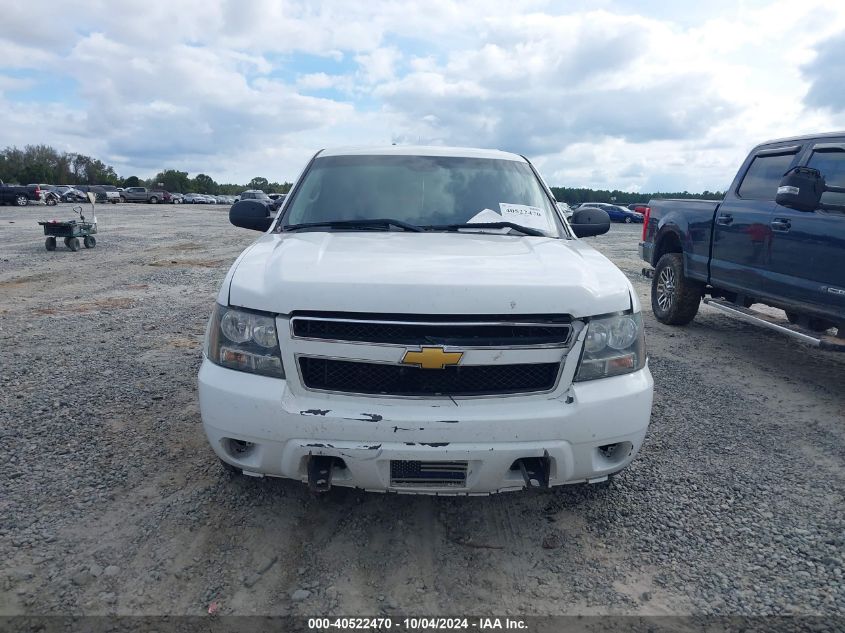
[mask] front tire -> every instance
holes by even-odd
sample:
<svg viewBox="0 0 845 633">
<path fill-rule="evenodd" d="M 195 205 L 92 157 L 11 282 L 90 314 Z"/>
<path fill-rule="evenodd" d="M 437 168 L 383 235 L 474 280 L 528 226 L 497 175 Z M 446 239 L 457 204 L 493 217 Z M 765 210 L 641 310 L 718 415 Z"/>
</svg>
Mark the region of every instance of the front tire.
<svg viewBox="0 0 845 633">
<path fill-rule="evenodd" d="M 157 197 L 154 196 L 150 198 L 149 201 L 152 204 L 156 204 L 158 201 Z"/>
<path fill-rule="evenodd" d="M 121 203 L 126 203 L 126 198 L 122 196 L 121 195 L 119 199 Z"/>
<path fill-rule="evenodd" d="M 681 253 L 667 253 L 661 257 L 656 266 L 651 288 L 651 302 L 654 315 L 662 323 L 670 325 L 685 325 L 692 321 L 698 311 L 704 288 L 702 283 L 684 277 L 683 259 Z"/>
<path fill-rule="evenodd" d="M 85 236 L 83 240 L 83 244 L 86 249 L 90 249 L 95 247 L 96 245 L 96 239 L 92 236 L 88 235 L 90 236 Z"/>
<path fill-rule="evenodd" d="M 47 206 L 56 206 L 57 202 L 56 198 L 52 196 L 48 196 L 45 202 Z"/>
<path fill-rule="evenodd" d="M 15 204 L 18 206 L 27 206 L 28 204 L 28 199 L 26 195 L 22 194 L 18 194 L 15 198 Z"/>
<path fill-rule="evenodd" d="M 632 219 L 630 217 L 626 216 L 624 220 L 625 223 L 628 224 L 632 223 Z"/>
<path fill-rule="evenodd" d="M 55 237 L 47 237 L 45 241 L 45 247 L 47 251 L 55 251 L 56 249 L 56 241 Z"/>
<path fill-rule="evenodd" d="M 70 250 L 74 252 L 78 251 L 80 246 L 79 239 L 75 237 L 68 239 L 67 245 Z"/>
</svg>

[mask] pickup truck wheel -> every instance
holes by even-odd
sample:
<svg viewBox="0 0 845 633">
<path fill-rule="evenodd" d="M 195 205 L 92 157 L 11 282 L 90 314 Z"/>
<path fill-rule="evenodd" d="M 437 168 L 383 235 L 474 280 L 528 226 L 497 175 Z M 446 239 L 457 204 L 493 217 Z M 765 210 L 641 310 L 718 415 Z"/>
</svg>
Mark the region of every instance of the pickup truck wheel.
<svg viewBox="0 0 845 633">
<path fill-rule="evenodd" d="M 47 251 L 55 251 L 56 249 L 56 241 L 55 237 L 47 237 L 45 241 L 45 247 Z"/>
<path fill-rule="evenodd" d="M 156 204 L 158 201 L 157 197 L 153 196 L 149 199 L 149 202 L 152 204 Z"/>
<path fill-rule="evenodd" d="M 660 322 L 671 325 L 685 325 L 692 321 L 698 311 L 703 291 L 703 284 L 685 277 L 684 272 L 682 255 L 678 253 L 667 253 L 661 257 L 656 266 L 651 289 L 651 302 L 654 315 Z"/>
<path fill-rule="evenodd" d="M 126 203 L 126 198 L 122 196 L 121 197 L 120 195 L 119 200 L 121 203 Z"/>
<path fill-rule="evenodd" d="M 50 206 L 54 206 L 58 203 L 57 202 L 56 198 L 53 196 L 48 196 L 45 201 L 46 205 Z"/>
<path fill-rule="evenodd" d="M 15 202 L 17 206 L 27 206 L 28 202 L 28 199 L 26 195 L 22 194 L 18 194 L 15 198 Z"/>
</svg>

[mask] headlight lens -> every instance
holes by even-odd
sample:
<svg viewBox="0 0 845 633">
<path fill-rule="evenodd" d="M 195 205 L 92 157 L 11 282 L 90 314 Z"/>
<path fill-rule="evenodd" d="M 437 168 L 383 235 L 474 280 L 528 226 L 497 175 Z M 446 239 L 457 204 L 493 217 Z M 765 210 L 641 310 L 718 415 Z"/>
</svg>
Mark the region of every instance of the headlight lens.
<svg viewBox="0 0 845 633">
<path fill-rule="evenodd" d="M 206 355 L 211 362 L 227 368 L 278 378 L 285 378 L 284 374 L 274 317 L 267 314 L 235 309 L 217 304 L 210 319 L 206 337 Z"/>
<path fill-rule="evenodd" d="M 645 365 L 646 357 L 642 317 L 640 313 L 636 313 L 591 320 L 587 328 L 583 352 L 575 378 L 576 381 L 586 381 L 624 374 L 639 370 Z"/>
</svg>

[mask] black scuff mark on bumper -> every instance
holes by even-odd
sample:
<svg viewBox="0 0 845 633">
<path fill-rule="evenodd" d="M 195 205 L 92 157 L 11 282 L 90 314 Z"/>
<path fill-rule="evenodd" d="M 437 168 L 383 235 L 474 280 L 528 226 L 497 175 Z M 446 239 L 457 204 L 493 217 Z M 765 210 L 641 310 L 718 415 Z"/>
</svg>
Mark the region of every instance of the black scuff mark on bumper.
<svg viewBox="0 0 845 633">
<path fill-rule="evenodd" d="M 460 422 L 457 420 L 438 420 L 437 423 L 452 424 L 457 424 Z"/>
<path fill-rule="evenodd" d="M 361 418 L 357 419 L 361 421 L 372 422 L 379 422 L 383 420 L 383 416 L 378 414 L 370 413 L 361 413 L 361 415 L 365 417 Z"/>
<path fill-rule="evenodd" d="M 440 447 L 444 447 L 449 445 L 449 442 L 420 442 L 420 445 L 438 448 Z"/>
<path fill-rule="evenodd" d="M 403 431 L 416 431 L 414 430 L 425 431 L 424 427 L 419 427 L 417 428 L 418 429 L 395 426 L 393 428 L 393 432 L 395 433 L 400 430 Z"/>
<path fill-rule="evenodd" d="M 334 446 L 330 444 L 316 443 L 306 444 L 307 447 L 320 448 L 334 448 Z"/>
<path fill-rule="evenodd" d="M 300 415 L 326 416 L 331 410 L 313 409 L 304 410 L 300 411 Z"/>
</svg>

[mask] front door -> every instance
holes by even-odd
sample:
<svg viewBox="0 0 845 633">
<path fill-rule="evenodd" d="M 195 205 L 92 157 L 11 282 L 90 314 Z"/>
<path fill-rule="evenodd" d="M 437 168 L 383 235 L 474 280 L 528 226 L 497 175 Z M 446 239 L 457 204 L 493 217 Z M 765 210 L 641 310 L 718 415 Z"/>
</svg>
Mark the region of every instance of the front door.
<svg viewBox="0 0 845 633">
<path fill-rule="evenodd" d="M 796 159 L 800 146 L 791 146 L 760 149 L 744 165 L 745 173 L 719 207 L 714 218 L 713 241 L 710 270 L 711 282 L 715 286 L 754 296 L 765 292 L 766 278 L 769 274 L 772 242 L 772 230 L 770 225 L 775 205 L 774 200 L 781 178 Z"/>
<path fill-rule="evenodd" d="M 796 308 L 803 306 L 842 317 L 845 313 L 845 210 L 820 209 L 810 212 L 802 212 L 775 205 L 772 221 L 771 275 L 769 282 L 775 294 L 795 302 Z M 825 177 L 827 185 L 845 187 L 845 138 L 837 142 L 818 142 L 812 147 L 806 162 L 807 166 L 818 169 Z M 845 206 L 845 194 L 829 192 L 822 195 L 822 204 Z"/>
</svg>

